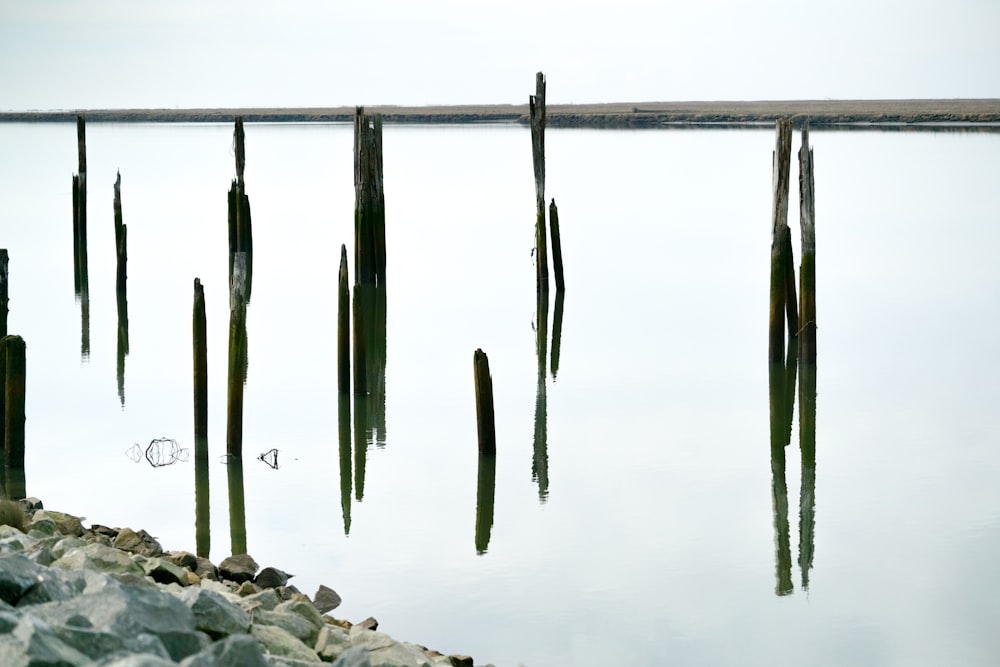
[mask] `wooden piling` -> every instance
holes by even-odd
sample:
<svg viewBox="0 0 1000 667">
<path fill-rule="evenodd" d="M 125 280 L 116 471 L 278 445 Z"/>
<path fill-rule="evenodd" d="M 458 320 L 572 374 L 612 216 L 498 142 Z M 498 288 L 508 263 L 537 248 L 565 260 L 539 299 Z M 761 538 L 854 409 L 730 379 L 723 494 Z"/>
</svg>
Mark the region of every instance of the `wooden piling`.
<svg viewBox="0 0 1000 667">
<path fill-rule="evenodd" d="M 776 123 L 776 147 L 772 157 L 773 175 L 772 233 L 769 328 L 769 358 L 771 362 L 781 362 L 784 356 L 786 315 L 790 326 L 792 312 L 797 309 L 789 303 L 794 297 L 794 291 L 789 286 L 789 277 L 794 271 L 790 254 L 791 245 L 790 232 L 787 222 L 791 140 L 791 122 L 787 119 L 779 119 Z M 788 331 L 791 337 L 797 333 L 797 327 Z"/>
<path fill-rule="evenodd" d="M 227 459 L 227 470 L 230 526 L 231 548 L 231 555 L 247 554 L 245 498 L 245 493 L 243 467 L 243 461 L 241 455 L 229 455 Z"/>
<path fill-rule="evenodd" d="M 380 115 L 368 116 L 362 107 L 356 107 L 354 121 L 354 173 L 355 195 L 355 284 L 384 284 L 386 263 L 382 145 L 382 124 Z"/>
<path fill-rule="evenodd" d="M 814 191 L 813 150 L 809 145 L 808 126 L 802 130 L 802 141 L 799 153 L 800 210 L 801 242 L 800 289 L 800 338 L 799 349 L 800 361 L 807 363 L 814 363 L 816 359 L 816 306 L 815 283 L 815 214 Z"/>
<path fill-rule="evenodd" d="M 243 117 L 238 115 L 234 120 L 234 136 L 235 158 L 235 165 L 237 177 L 237 183 L 240 190 L 244 190 L 245 151 L 245 137 Z"/>
<path fill-rule="evenodd" d="M 795 364 L 794 354 L 787 365 L 783 360 L 769 365 L 770 452 L 772 475 L 772 505 L 775 536 L 775 568 L 776 574 L 775 595 L 784 596 L 791 594 L 794 588 L 792 580 L 786 473 L 786 448 L 789 443 L 791 428 L 791 416 L 794 409 L 794 370 L 790 370 L 789 364 Z"/>
<path fill-rule="evenodd" d="M 487 552 L 491 536 L 491 532 L 494 520 L 496 463 L 496 455 L 486 455 L 480 454 L 478 464 L 476 512 L 475 544 L 477 554 L 483 554 Z"/>
<path fill-rule="evenodd" d="M 529 109 L 532 144 L 532 153 L 536 195 L 535 263 L 536 267 L 536 291 L 548 290 L 548 267 L 545 225 L 545 161 L 544 134 L 546 122 L 546 81 L 543 73 L 539 71 L 536 75 L 536 94 L 529 97 Z"/>
<path fill-rule="evenodd" d="M 227 454 L 231 456 L 242 457 L 243 392 L 246 375 L 246 303 L 245 299 L 246 283 L 246 253 L 237 252 L 234 261 L 233 278 L 230 289 L 230 299 L 229 364 L 227 401 Z"/>
<path fill-rule="evenodd" d="M 351 399 L 349 394 L 341 392 L 338 398 L 338 434 L 341 504 L 345 535 L 349 535 L 351 520 L 352 463 L 351 462 Z"/>
<path fill-rule="evenodd" d="M 4 367 L 3 400 L 3 434 L 4 464 L 7 472 L 24 469 L 25 431 L 25 391 L 26 347 L 23 339 L 16 335 L 9 335 L 0 339 Z M 7 489 L 8 494 L 13 500 L 23 496 L 23 489 Z"/>
<path fill-rule="evenodd" d="M 368 394 L 368 377 L 367 356 L 366 352 L 368 344 L 366 332 L 367 323 L 364 311 L 364 300 L 363 292 L 371 286 L 355 284 L 353 295 L 352 307 L 354 320 L 353 327 L 353 336 L 354 350 L 353 354 L 354 376 L 354 395 L 359 396 L 364 396 Z"/>
<path fill-rule="evenodd" d="M 554 381 L 558 372 L 560 356 L 562 326 L 564 307 L 564 290 L 557 290 L 555 300 L 553 319 L 553 331 L 551 346 L 551 374 Z"/>
<path fill-rule="evenodd" d="M 480 455 L 494 455 L 496 451 L 495 426 L 494 408 L 492 382 L 487 355 L 481 349 L 477 349 L 474 354 L 474 373 L 478 438 L 478 446 Z"/>
<path fill-rule="evenodd" d="M 350 291 L 348 279 L 348 263 L 346 245 L 342 244 L 339 274 L 338 301 L 338 388 L 341 393 L 350 393 L 350 338 L 351 334 L 350 327 Z"/>
<path fill-rule="evenodd" d="M 0 338 L 7 336 L 7 329 L 9 309 L 9 258 L 7 249 L 0 248 Z"/>
<path fill-rule="evenodd" d="M 798 559 L 803 590 L 808 590 L 809 574 L 814 561 L 816 453 L 816 363 L 801 364 L 799 383 L 799 430 L 801 461 L 800 510 L 799 517 L 799 552 Z"/>
<path fill-rule="evenodd" d="M 75 225 L 76 239 L 76 246 L 79 281 L 79 293 L 88 292 L 88 258 L 87 235 L 87 174 L 85 124 L 84 117 L 77 115 L 78 162 L 78 168 L 76 194 L 74 204 L 77 224 Z"/>
<path fill-rule="evenodd" d="M 122 408 L 125 402 L 124 377 L 125 379 L 125 359 L 129 351 L 128 312 L 127 299 L 126 295 L 123 291 L 117 293 L 116 299 L 117 303 L 118 326 L 117 333 L 117 372 L 118 394 Z"/>
<path fill-rule="evenodd" d="M 76 119 L 77 129 L 78 151 L 78 173 L 87 173 L 86 150 L 86 133 L 85 120 L 81 115 L 77 115 Z"/>
<path fill-rule="evenodd" d="M 565 289 L 563 269 L 560 233 L 557 207 L 554 199 L 552 199 L 549 208 L 549 220 L 552 245 L 553 265 L 557 291 L 561 292 Z"/>
<path fill-rule="evenodd" d="M 207 444 L 207 422 L 208 418 L 207 397 L 207 332 L 205 299 L 203 286 L 199 278 L 194 278 L 194 289 L 192 326 L 193 340 L 193 385 L 194 407 L 194 435 L 196 444 L 203 441 Z"/>
<path fill-rule="evenodd" d="M 120 294 L 125 293 L 127 276 L 127 228 L 123 221 L 120 190 L 121 184 L 121 175 L 118 171 L 114 185 L 114 200 L 113 204 L 117 266 L 116 275 L 116 291 Z"/>
</svg>

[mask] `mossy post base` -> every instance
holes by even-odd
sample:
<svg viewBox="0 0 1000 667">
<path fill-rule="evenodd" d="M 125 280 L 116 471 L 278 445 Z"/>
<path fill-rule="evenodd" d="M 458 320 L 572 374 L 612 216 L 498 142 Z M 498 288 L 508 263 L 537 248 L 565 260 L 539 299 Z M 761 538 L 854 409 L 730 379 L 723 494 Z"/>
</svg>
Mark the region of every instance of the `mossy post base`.
<svg viewBox="0 0 1000 667">
<path fill-rule="evenodd" d="M 25 497 L 23 479 L 25 442 L 25 390 L 26 348 L 24 340 L 19 336 L 13 335 L 0 338 L 0 366 L 2 366 L 3 380 L 2 384 L 3 396 L 2 425 L 3 439 L 0 443 L 3 448 L 3 460 L 6 484 L 5 491 L 10 499 L 19 499 Z"/>
<path fill-rule="evenodd" d="M 802 130 L 802 142 L 799 153 L 800 214 L 801 236 L 800 295 L 800 336 L 799 349 L 800 361 L 813 364 L 816 359 L 816 327 L 815 242 L 815 213 L 814 190 L 813 151 L 809 145 L 808 127 Z"/>
<path fill-rule="evenodd" d="M 478 445 L 480 455 L 495 455 L 496 449 L 494 404 L 492 382 L 487 355 L 481 349 L 477 349 L 474 354 L 474 375 L 477 419 Z"/>
</svg>

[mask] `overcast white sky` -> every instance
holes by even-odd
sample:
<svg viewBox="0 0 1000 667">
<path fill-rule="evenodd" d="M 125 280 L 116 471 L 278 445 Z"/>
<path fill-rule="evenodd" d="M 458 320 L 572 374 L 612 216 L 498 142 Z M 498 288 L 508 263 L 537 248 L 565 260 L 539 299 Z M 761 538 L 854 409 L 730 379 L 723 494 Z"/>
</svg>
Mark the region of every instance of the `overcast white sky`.
<svg viewBox="0 0 1000 667">
<path fill-rule="evenodd" d="M 842 0 L 826 3 L 785 0 L 689 0 L 685 2 L 634 0 L 364 0 L 360 2 L 278 1 L 0 0 L 0 110 L 148 107 L 325 106 L 364 104 L 524 103 L 533 89 L 536 70 L 547 73 L 549 103 L 740 99 L 1000 97 L 1000 0 Z"/>
</svg>

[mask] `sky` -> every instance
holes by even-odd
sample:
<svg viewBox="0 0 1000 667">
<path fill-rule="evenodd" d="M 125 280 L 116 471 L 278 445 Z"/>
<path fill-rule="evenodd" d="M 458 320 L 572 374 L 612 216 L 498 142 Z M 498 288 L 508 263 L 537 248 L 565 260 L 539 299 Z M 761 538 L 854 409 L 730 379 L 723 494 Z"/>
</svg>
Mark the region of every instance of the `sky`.
<svg viewBox="0 0 1000 667">
<path fill-rule="evenodd" d="M 98 108 L 315 107 L 385 104 L 523 104 L 534 90 L 534 72 L 546 73 L 548 103 L 814 99 L 1000 98 L 1000 0 L 841 0 L 835 4 L 787 0 L 691 0 L 684 2 L 633 0 L 367 0 L 355 3 L 296 0 L 282 1 L 0 0 L 0 110 L 94 109 Z"/>
</svg>

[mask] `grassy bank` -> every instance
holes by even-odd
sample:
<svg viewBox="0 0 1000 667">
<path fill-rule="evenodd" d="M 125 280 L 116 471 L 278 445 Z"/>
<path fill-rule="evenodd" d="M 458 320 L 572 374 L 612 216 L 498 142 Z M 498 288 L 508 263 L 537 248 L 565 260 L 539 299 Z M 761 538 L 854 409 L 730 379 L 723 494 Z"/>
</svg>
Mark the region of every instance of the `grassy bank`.
<svg viewBox="0 0 1000 667">
<path fill-rule="evenodd" d="M 549 127 L 625 127 L 650 128 L 689 124 L 706 125 L 746 125 L 772 123 L 778 118 L 791 118 L 797 126 L 807 121 L 813 127 L 867 124 L 887 126 L 902 124 L 1000 124 L 1000 99 L 955 99 L 951 100 L 836 100 L 713 102 L 663 102 L 549 105 L 547 110 Z M 353 122 L 354 107 L 324 108 L 227 108 L 205 109 L 91 109 L 48 111 L 0 111 L 0 122 L 70 122 L 79 112 L 92 122 L 231 122 L 236 115 L 242 115 L 247 122 Z M 366 107 L 369 112 L 381 113 L 385 123 L 452 124 L 487 123 L 528 123 L 528 109 L 525 105 L 471 105 L 410 107 L 377 105 Z"/>
</svg>

